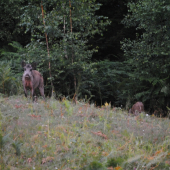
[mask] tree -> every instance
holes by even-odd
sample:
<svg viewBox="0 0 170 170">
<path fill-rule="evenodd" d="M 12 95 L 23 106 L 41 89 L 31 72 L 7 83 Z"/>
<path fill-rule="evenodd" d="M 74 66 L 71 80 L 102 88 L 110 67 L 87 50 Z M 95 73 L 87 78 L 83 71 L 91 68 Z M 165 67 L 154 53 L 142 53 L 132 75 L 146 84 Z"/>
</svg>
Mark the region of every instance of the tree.
<svg viewBox="0 0 170 170">
<path fill-rule="evenodd" d="M 12 50 L 8 44 L 9 43 L 13 42 L 11 41 L 16 41 L 21 43 L 22 45 L 26 45 L 29 41 L 29 32 L 28 34 L 24 34 L 24 27 L 20 27 L 18 24 L 20 20 L 20 18 L 22 11 L 22 7 L 24 4 L 26 0 L 23 1 L 19 0 L 1 0 L 0 3 L 0 28 L 1 26 L 0 33 L 0 48 L 7 51 L 8 49 L 8 51 Z"/>
<path fill-rule="evenodd" d="M 95 35 L 90 41 L 93 45 L 98 47 L 98 52 L 93 54 L 93 60 L 104 60 L 106 59 L 112 61 L 121 61 L 121 63 L 124 59 L 123 52 L 121 48 L 120 40 L 121 42 L 124 38 L 128 38 L 135 39 L 135 27 L 126 28 L 121 22 L 124 17 L 127 13 L 127 3 L 131 0 L 97 0 L 97 2 L 102 4 L 101 8 L 95 12 L 98 15 L 103 15 L 108 17 L 111 22 L 111 24 L 107 25 L 105 30 L 102 35 Z"/>
<path fill-rule="evenodd" d="M 21 25 L 27 28 L 27 31 L 31 31 L 31 42 L 27 46 L 28 55 L 22 58 L 30 61 L 35 59 L 43 66 L 43 70 L 45 77 L 48 77 L 48 79 L 45 78 L 46 81 L 51 80 L 53 81 L 56 92 L 59 88 L 64 89 L 62 88 L 68 89 L 69 93 L 72 97 L 76 94 L 78 96 L 80 87 L 83 77 L 86 66 L 90 60 L 93 53 L 97 49 L 93 48 L 89 49 L 88 39 L 96 34 L 101 34 L 105 27 L 109 22 L 106 17 L 100 16 L 95 15 L 95 11 L 100 8 L 101 4 L 95 2 L 95 0 L 73 0 L 75 1 L 67 0 L 62 1 L 54 0 L 41 2 L 41 6 L 36 0 L 35 2 L 30 0 L 27 6 L 24 6 L 22 10 L 23 10 Z M 49 52 L 51 54 L 47 58 L 46 44 L 44 32 L 48 38 Z M 47 62 L 51 61 L 51 70 L 52 76 L 49 80 L 49 77 L 47 74 L 48 69 Z M 43 7 L 44 18 L 42 19 L 41 8 Z M 43 20 L 45 21 L 45 25 L 43 25 Z M 62 91 L 58 92 L 59 95 Z"/>
<path fill-rule="evenodd" d="M 170 60 L 169 56 L 170 54 L 170 22 L 169 18 L 170 12 L 170 2 L 167 0 L 163 1 L 155 0 L 140 0 L 136 2 L 128 2 L 129 13 L 127 14 L 122 22 L 128 27 L 135 26 L 137 30 L 139 30 L 141 34 L 136 34 L 136 40 L 132 40 L 126 39 L 122 42 L 122 48 L 124 51 L 126 58 L 126 63 L 131 69 L 129 76 L 131 80 L 131 88 L 135 87 L 135 91 L 128 95 L 133 96 L 133 99 L 140 99 L 146 103 L 150 102 L 150 107 L 154 108 L 156 105 L 163 108 L 167 105 L 169 105 L 169 101 L 167 101 L 167 97 L 170 93 L 169 88 L 169 82 Z"/>
</svg>

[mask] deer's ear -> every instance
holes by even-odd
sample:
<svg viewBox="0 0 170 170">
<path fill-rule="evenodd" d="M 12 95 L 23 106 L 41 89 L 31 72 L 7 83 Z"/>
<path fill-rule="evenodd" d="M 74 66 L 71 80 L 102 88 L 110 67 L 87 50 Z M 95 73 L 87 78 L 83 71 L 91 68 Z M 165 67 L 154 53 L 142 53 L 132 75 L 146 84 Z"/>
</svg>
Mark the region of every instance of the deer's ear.
<svg viewBox="0 0 170 170">
<path fill-rule="evenodd" d="M 33 70 L 36 70 L 37 63 L 35 62 L 34 61 L 31 65 Z"/>
<path fill-rule="evenodd" d="M 22 61 L 21 65 L 23 66 L 21 67 L 25 67 L 26 64 L 25 61 Z"/>
</svg>

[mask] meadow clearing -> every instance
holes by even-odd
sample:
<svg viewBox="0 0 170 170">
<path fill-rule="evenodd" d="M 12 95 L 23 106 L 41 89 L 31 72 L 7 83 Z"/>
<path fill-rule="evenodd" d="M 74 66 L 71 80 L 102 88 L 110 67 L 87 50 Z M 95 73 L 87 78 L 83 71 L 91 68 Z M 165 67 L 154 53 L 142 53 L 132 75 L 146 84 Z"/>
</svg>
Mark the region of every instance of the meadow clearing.
<svg viewBox="0 0 170 170">
<path fill-rule="evenodd" d="M 31 169 L 39 170 L 43 169 L 48 170 L 54 169 L 63 170 L 113 170 L 152 169 L 170 169 L 170 122 L 168 118 L 158 118 L 154 116 L 143 113 L 138 116 L 129 115 L 127 111 L 116 107 L 111 108 L 108 103 L 99 108 L 80 100 L 75 106 L 71 101 L 65 100 L 60 101 L 53 99 L 47 99 L 45 102 L 39 98 L 37 103 L 32 103 L 31 99 L 27 99 L 23 96 L 13 96 L 8 98 L 0 97 L 0 155 L 0 169 L 19 170 L 33 170 Z"/>
</svg>

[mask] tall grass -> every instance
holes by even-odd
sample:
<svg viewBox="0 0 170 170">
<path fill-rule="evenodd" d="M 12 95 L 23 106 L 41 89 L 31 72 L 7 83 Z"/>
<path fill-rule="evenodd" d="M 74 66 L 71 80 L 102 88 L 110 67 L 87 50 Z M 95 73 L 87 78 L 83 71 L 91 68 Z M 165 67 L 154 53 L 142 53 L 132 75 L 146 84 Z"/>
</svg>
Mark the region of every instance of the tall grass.
<svg viewBox="0 0 170 170">
<path fill-rule="evenodd" d="M 128 170 L 137 169 L 169 169 L 170 165 L 169 157 L 170 155 L 170 128 L 169 119 L 163 118 L 162 119 L 146 115 L 144 113 L 136 117 L 127 114 L 127 112 L 119 108 L 112 108 L 106 103 L 102 108 L 97 108 L 93 105 L 78 102 L 76 106 L 67 100 L 59 101 L 53 99 L 49 99 L 45 102 L 39 98 L 38 103 L 34 103 L 22 96 L 12 96 L 14 97 L 4 98 L 0 97 L 0 111 L 1 115 L 0 122 L 1 127 L 0 134 L 0 142 L 4 144 L 0 146 L 1 160 L 0 169 L 20 169 L 24 170 L 31 169 L 42 170 L 40 169 L 77 170 L 87 170 L 124 169 Z"/>
</svg>

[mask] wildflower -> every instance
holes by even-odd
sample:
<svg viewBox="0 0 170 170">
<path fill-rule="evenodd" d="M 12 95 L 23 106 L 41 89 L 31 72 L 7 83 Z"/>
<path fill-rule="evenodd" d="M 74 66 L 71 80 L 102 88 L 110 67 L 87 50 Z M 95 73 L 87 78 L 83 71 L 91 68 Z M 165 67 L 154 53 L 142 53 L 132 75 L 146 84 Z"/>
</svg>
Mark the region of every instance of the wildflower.
<svg viewBox="0 0 170 170">
<path fill-rule="evenodd" d="M 109 105 L 106 101 L 105 106 L 107 107 Z"/>
</svg>

